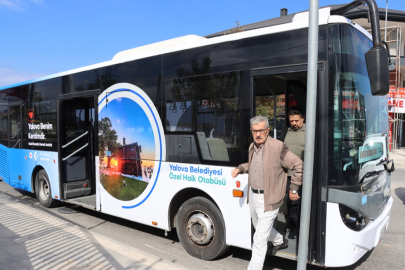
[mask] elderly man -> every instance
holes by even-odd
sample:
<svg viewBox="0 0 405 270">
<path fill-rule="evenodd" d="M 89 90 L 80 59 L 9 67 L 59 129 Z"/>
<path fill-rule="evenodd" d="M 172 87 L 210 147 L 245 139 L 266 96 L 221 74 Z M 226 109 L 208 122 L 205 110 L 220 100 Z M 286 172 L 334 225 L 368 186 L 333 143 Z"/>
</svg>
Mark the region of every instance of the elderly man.
<svg viewBox="0 0 405 270">
<path fill-rule="evenodd" d="M 267 244 L 269 240 L 273 242 L 274 247 L 272 253 L 274 255 L 281 249 L 288 247 L 288 240 L 274 229 L 273 225 L 284 199 L 287 181 L 287 176 L 286 171 L 291 169 L 292 173 L 290 189 L 297 190 L 302 183 L 303 169 L 303 162 L 295 155 L 281 142 L 268 136 L 269 132 L 269 126 L 268 119 L 263 116 L 255 116 L 250 121 L 250 126 L 254 141 L 249 148 L 249 156 L 248 163 L 242 164 L 231 172 L 233 178 L 244 173 L 249 173 L 248 184 L 249 191 L 247 200 L 250 206 L 250 210 L 252 218 L 252 222 L 256 230 L 252 250 L 252 257 L 247 269 L 262 269 L 267 251 Z M 297 199 L 298 194 L 290 192 L 291 199 Z"/>
</svg>

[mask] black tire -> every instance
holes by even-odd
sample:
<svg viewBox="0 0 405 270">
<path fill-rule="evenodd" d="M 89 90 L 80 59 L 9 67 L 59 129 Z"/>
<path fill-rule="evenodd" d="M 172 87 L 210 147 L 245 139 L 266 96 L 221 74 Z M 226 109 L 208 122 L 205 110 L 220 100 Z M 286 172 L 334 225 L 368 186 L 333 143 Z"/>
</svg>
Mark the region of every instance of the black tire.
<svg viewBox="0 0 405 270">
<path fill-rule="evenodd" d="M 221 213 L 217 207 L 209 200 L 203 197 L 196 197 L 185 201 L 178 211 L 176 225 L 177 234 L 180 241 L 185 250 L 192 256 L 205 260 L 212 260 L 220 256 L 229 248 L 226 244 L 225 224 Z"/>
<path fill-rule="evenodd" d="M 35 191 L 37 199 L 41 206 L 46 207 L 44 208 L 49 208 L 53 207 L 57 205 L 59 201 L 53 199 L 52 197 L 50 184 L 49 179 L 45 170 L 40 170 L 37 174 L 35 180 Z"/>
</svg>

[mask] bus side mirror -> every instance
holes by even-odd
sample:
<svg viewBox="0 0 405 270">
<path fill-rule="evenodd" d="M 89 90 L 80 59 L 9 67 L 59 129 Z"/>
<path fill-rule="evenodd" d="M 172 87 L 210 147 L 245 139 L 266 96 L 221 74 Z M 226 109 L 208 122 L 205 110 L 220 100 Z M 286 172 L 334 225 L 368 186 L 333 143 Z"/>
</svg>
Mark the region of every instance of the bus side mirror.
<svg viewBox="0 0 405 270">
<path fill-rule="evenodd" d="M 387 171 L 390 172 L 390 173 L 395 171 L 394 161 L 393 160 L 389 160 L 386 166 L 387 166 Z"/>
<path fill-rule="evenodd" d="M 386 95 L 389 91 L 389 62 L 388 51 L 383 48 L 384 47 L 378 46 L 373 46 L 365 55 L 370 83 L 371 88 L 371 92 L 373 96 L 382 96 Z"/>
</svg>

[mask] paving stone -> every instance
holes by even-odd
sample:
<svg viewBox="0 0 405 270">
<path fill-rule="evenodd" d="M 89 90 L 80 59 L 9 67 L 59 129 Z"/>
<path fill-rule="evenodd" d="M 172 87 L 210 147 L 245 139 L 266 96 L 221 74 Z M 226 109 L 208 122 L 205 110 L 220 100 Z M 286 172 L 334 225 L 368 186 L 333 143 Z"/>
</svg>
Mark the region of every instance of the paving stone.
<svg viewBox="0 0 405 270">
<path fill-rule="evenodd" d="M 2 265 L 4 264 L 2 264 L 0 266 L 0 270 L 28 270 L 24 265 L 19 262 L 15 261 L 7 264 Z"/>
<path fill-rule="evenodd" d="M 8 238 L 2 237 L 0 239 L 0 249 L 1 247 L 5 247 L 7 246 L 16 244 L 15 242 Z"/>
<path fill-rule="evenodd" d="M 27 254 L 27 251 L 24 245 L 14 244 L 15 245 L 10 245 L 2 249 L 4 250 L 8 253 L 13 256 L 24 255 L 22 254 Z"/>
</svg>

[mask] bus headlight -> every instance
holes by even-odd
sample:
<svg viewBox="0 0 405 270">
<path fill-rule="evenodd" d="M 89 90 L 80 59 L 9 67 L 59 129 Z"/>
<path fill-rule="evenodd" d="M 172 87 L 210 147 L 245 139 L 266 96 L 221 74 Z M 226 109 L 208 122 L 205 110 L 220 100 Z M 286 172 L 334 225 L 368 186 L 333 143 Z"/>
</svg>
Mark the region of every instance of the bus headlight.
<svg viewBox="0 0 405 270">
<path fill-rule="evenodd" d="M 349 228 L 355 231 L 359 231 L 363 229 L 369 223 L 370 219 L 361 215 L 361 214 L 354 210 L 344 205 L 340 204 L 339 203 L 339 208 L 341 217 L 344 224 Z"/>
</svg>

